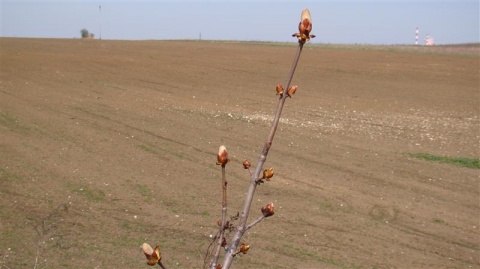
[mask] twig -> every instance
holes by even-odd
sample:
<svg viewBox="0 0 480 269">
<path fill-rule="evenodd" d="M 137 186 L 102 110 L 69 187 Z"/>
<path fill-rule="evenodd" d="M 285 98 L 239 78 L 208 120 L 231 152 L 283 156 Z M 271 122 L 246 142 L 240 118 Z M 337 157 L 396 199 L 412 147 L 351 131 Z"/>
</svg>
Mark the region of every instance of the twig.
<svg viewBox="0 0 480 269">
<path fill-rule="evenodd" d="M 202 268 L 202 269 L 206 269 L 209 268 L 209 264 L 211 264 L 213 260 L 210 260 L 210 259 L 212 256 L 213 250 L 212 250 L 215 244 L 216 240 L 218 237 L 218 231 L 217 233 L 214 237 L 212 241 L 211 240 L 204 255 L 204 262 Z"/>
<path fill-rule="evenodd" d="M 225 269 L 230 268 L 234 255 L 242 237 L 249 228 L 246 226 L 252 202 L 257 185 L 257 180 L 263 170 L 263 166 L 265 162 L 275 134 L 277 129 L 285 101 L 288 96 L 288 91 L 303 48 L 303 43 L 299 42 L 296 54 L 294 58 L 293 63 L 288 76 L 285 91 L 280 95 L 275 114 L 268 137 L 265 143 L 261 154 L 258 160 L 256 168 L 254 173 L 251 177 L 251 179 L 244 204 L 243 210 L 240 214 L 239 222 L 231 243 L 228 248 L 223 261 L 223 268 Z"/>
<path fill-rule="evenodd" d="M 263 220 L 265 217 L 266 216 L 262 215 L 256 219 L 250 224 L 245 228 L 245 231 L 247 231 L 255 225 Z"/>
<path fill-rule="evenodd" d="M 251 168 L 249 166 L 248 171 L 251 177 L 252 175 L 253 177 L 253 173 Z"/>
<path fill-rule="evenodd" d="M 226 223 L 227 209 L 227 185 L 228 183 L 226 179 L 226 174 L 225 169 L 226 163 L 222 165 L 222 188 L 223 192 L 222 201 L 222 219 L 221 224 L 219 229 L 218 238 L 215 254 L 212 260 L 210 268 L 214 269 L 217 265 L 220 253 L 223 243 Z"/>
<path fill-rule="evenodd" d="M 158 262 L 158 264 L 162 269 L 166 269 L 166 268 L 161 261 L 160 259 Z"/>
<path fill-rule="evenodd" d="M 39 248 L 37 248 L 37 251 L 35 259 L 35 263 L 33 269 L 36 269 L 37 267 L 39 255 Z"/>
</svg>

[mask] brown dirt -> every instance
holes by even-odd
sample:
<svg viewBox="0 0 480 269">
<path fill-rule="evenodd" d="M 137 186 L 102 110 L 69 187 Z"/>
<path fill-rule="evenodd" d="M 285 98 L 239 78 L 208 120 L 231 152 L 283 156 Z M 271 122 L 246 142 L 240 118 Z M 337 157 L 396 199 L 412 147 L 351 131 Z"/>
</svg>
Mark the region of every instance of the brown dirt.
<svg viewBox="0 0 480 269">
<path fill-rule="evenodd" d="M 245 157 L 255 163 L 267 134 L 276 102 L 275 85 L 286 78 L 296 47 L 288 45 L 213 42 L 58 40 L 1 38 L 0 43 L 0 262 L 1 268 L 62 268 L 147 268 L 140 246 L 144 241 L 160 245 L 167 268 L 200 268 L 210 235 L 215 233 L 221 206 L 220 170 L 215 164 L 218 145 L 225 144 L 232 160 L 228 167 L 230 215 L 240 210 L 249 179 L 241 164 Z M 252 220 L 260 214 L 260 207 L 274 201 L 276 213 L 252 229 L 244 239 L 252 247 L 247 255 L 236 258 L 234 268 L 480 268 L 479 170 L 411 158 L 408 153 L 424 152 L 440 155 L 479 157 L 480 64 L 478 55 L 408 52 L 398 50 L 313 47 L 306 45 L 293 82 L 300 86 L 294 98 L 287 100 L 281 124 L 265 166 L 275 168 L 276 174 L 272 181 L 260 187 L 254 200 Z"/>
</svg>

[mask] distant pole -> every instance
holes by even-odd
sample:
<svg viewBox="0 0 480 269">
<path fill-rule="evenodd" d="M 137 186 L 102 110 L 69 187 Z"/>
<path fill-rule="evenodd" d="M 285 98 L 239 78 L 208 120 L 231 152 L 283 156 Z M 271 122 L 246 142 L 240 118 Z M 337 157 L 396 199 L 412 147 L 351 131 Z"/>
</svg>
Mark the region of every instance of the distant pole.
<svg viewBox="0 0 480 269">
<path fill-rule="evenodd" d="M 203 39 L 202 38 L 201 31 L 199 34 L 199 40 Z"/>
<path fill-rule="evenodd" d="M 101 30 L 102 26 L 101 28 L 102 21 L 101 14 L 101 5 L 99 5 L 99 9 L 100 21 L 100 25 L 99 23 L 100 27 L 99 34 L 99 38 L 101 41 L 102 37 L 101 34 Z"/>
<path fill-rule="evenodd" d="M 415 38 L 415 45 L 418 45 L 418 41 L 419 31 L 418 26 L 416 27 Z"/>
</svg>

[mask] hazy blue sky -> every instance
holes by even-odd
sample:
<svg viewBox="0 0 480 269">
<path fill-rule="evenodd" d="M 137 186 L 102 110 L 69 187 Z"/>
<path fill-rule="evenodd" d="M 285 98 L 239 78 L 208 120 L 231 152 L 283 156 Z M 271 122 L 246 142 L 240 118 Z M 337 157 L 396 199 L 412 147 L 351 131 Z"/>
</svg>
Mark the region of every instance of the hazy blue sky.
<svg viewBox="0 0 480 269">
<path fill-rule="evenodd" d="M 76 38 L 80 37 L 80 29 L 85 28 L 99 37 L 106 39 L 198 39 L 201 32 L 202 39 L 279 41 L 296 41 L 289 36 L 296 31 L 302 9 L 309 8 L 312 14 L 313 32 L 317 37 L 313 42 L 320 43 L 414 44 L 416 25 L 420 30 L 420 43 L 428 33 L 439 44 L 480 42 L 479 31 L 479 0 L 393 0 L 373 1 L 359 0 L 275 1 L 271 0 L 251 1 L 180 1 L 86 0 L 82 1 L 68 0 L 0 0 L 1 36 L 8 37 L 31 37 Z"/>
</svg>

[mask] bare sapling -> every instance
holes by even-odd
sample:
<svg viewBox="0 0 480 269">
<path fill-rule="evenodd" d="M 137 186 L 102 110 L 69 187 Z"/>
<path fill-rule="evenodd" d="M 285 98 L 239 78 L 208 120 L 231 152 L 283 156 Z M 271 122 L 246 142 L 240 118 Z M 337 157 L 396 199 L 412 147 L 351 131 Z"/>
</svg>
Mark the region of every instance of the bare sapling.
<svg viewBox="0 0 480 269">
<path fill-rule="evenodd" d="M 209 246 L 206 253 L 203 268 L 218 269 L 229 269 L 233 261 L 234 257 L 241 254 L 245 255 L 251 247 L 244 242 L 241 242 L 244 234 L 254 226 L 263 220 L 274 215 L 274 203 L 269 203 L 261 208 L 259 216 L 251 222 L 247 224 L 254 195 L 257 187 L 266 181 L 270 181 L 274 174 L 274 168 L 263 169 L 278 126 L 286 99 L 292 97 L 298 89 L 296 85 L 290 86 L 295 71 L 304 45 L 308 41 L 316 36 L 310 34 L 312 27 L 312 22 L 309 9 L 302 10 L 301 20 L 298 26 L 299 32 L 291 35 L 298 38 L 298 47 L 284 88 L 280 83 L 276 87 L 276 93 L 279 97 L 275 113 L 268 136 L 258 159 L 255 169 L 253 169 L 251 163 L 247 160 L 243 161 L 243 166 L 249 173 L 251 179 L 249 184 L 247 193 L 242 210 L 238 213 L 227 220 L 227 192 L 228 182 L 226 176 L 226 167 L 229 162 L 227 150 L 225 146 L 220 146 L 218 151 L 216 164 L 221 166 L 222 176 L 222 199 L 221 220 L 217 221 L 218 231 Z M 144 253 L 148 260 L 146 264 L 153 265 L 158 264 L 161 268 L 166 269 L 162 262 L 159 245 L 154 249 L 147 242 L 142 245 Z M 227 242 L 227 234 L 233 233 L 230 242 Z M 219 262 L 222 252 L 223 254 L 223 262 Z M 232 223 L 237 221 L 236 226 Z"/>
</svg>

